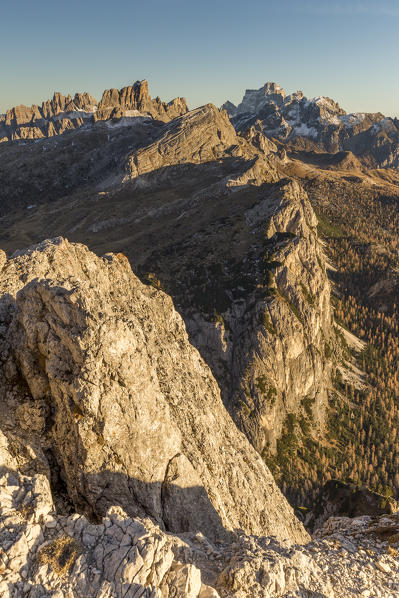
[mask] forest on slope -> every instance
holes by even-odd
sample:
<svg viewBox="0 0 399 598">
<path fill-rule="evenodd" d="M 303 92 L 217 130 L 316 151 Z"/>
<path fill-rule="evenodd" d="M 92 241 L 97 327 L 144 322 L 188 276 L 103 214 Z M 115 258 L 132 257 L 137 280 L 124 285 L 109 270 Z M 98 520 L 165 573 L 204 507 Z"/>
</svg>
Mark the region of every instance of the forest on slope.
<svg viewBox="0 0 399 598">
<path fill-rule="evenodd" d="M 319 233 L 324 242 L 324 250 L 332 266 L 329 273 L 333 286 L 333 300 L 337 335 L 341 338 L 342 350 L 329 398 L 329 408 L 326 439 L 319 441 L 312 437 L 311 410 L 307 421 L 287 420 L 284 434 L 279 442 L 276 457 L 267 458 L 282 488 L 296 506 L 302 505 L 311 506 L 321 486 L 330 479 L 337 479 L 365 486 L 385 496 L 399 497 L 399 446 L 397 441 L 399 432 L 399 321 L 398 302 L 399 242 L 397 233 L 399 224 L 399 197 L 388 187 L 367 188 L 362 183 L 327 177 L 318 176 L 306 181 L 305 186 L 319 220 Z M 345 339 L 345 329 L 365 343 L 360 351 L 348 346 Z M 349 370 L 358 373 L 349 378 L 341 373 Z"/>
</svg>

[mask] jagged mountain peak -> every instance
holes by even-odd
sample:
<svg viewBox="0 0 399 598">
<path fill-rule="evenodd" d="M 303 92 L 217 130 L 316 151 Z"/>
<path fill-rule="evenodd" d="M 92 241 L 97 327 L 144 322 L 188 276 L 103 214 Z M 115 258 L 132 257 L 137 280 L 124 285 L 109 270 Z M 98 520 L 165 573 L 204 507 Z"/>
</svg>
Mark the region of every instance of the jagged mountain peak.
<svg viewBox="0 0 399 598">
<path fill-rule="evenodd" d="M 256 114 L 266 105 L 273 104 L 279 107 L 301 102 L 321 107 L 340 114 L 347 114 L 336 102 L 327 96 L 319 96 L 312 98 L 308 98 L 304 95 L 303 91 L 299 90 L 288 95 L 282 87 L 274 82 L 266 82 L 260 89 L 247 89 L 240 104 L 236 107 L 231 101 L 226 101 L 222 108 L 226 109 L 229 115 L 245 113 Z"/>
<path fill-rule="evenodd" d="M 293 150 L 327 152 L 351 151 L 368 166 L 379 167 L 399 167 L 399 128 L 397 119 L 387 118 L 382 114 L 348 113 L 333 99 L 322 95 L 307 99 L 301 90 L 287 95 L 278 84 L 269 82 L 259 89 L 247 89 L 240 104 L 236 106 L 228 101 L 222 106 L 227 112 L 237 130 L 242 132 L 257 120 L 261 120 L 264 134 L 277 139 Z"/>
<path fill-rule="evenodd" d="M 92 125 L 99 121 L 105 121 L 111 119 L 129 118 L 138 116 L 151 118 L 166 122 L 188 111 L 186 100 L 180 96 L 166 103 L 158 97 L 153 100 L 148 93 L 148 80 L 141 80 L 119 90 L 115 89 L 105 90 L 99 102 L 87 92 L 65 96 L 60 92 L 54 92 L 53 98 L 42 102 L 41 106 L 37 105 L 28 106 L 20 105 L 8 110 L 4 115 L 0 115 L 0 142 L 13 141 L 23 139 L 39 139 L 61 134 L 68 130 L 78 129 L 84 125 Z"/>
<path fill-rule="evenodd" d="M 127 86 L 119 90 L 113 88 L 104 91 L 95 116 L 95 120 L 106 120 L 110 118 L 119 118 L 123 116 L 134 116 L 138 113 L 165 121 L 170 120 L 188 111 L 185 98 L 176 98 L 168 103 L 162 102 L 158 97 L 152 100 L 149 94 L 148 81 L 145 79 L 140 81 L 136 81 L 133 85 Z"/>
<path fill-rule="evenodd" d="M 273 103 L 279 106 L 284 102 L 286 95 L 284 90 L 277 84 L 273 82 L 267 82 L 264 86 L 257 90 L 251 89 L 247 89 L 241 102 L 237 107 L 236 113 L 238 114 L 247 112 L 252 113 L 257 113 L 266 103 Z"/>
</svg>

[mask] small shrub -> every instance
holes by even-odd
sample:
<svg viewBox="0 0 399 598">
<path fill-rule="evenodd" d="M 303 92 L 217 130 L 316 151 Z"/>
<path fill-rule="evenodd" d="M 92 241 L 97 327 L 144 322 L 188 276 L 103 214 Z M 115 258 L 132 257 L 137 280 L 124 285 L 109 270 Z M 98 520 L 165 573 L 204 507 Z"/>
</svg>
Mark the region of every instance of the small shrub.
<svg viewBox="0 0 399 598">
<path fill-rule="evenodd" d="M 271 334 L 275 335 L 278 333 L 277 332 L 272 323 L 269 312 L 268 313 L 267 307 L 261 314 L 261 323 L 266 330 Z"/>
<path fill-rule="evenodd" d="M 308 396 L 306 396 L 301 400 L 301 404 L 304 409 L 306 416 L 311 420 L 313 420 L 313 411 L 312 407 L 315 402 L 315 398 L 312 398 Z"/>
<path fill-rule="evenodd" d="M 256 385 L 258 389 L 262 394 L 266 401 L 272 406 L 274 405 L 276 399 L 277 393 L 277 389 L 269 383 L 268 379 L 264 374 L 256 379 Z"/>
<path fill-rule="evenodd" d="M 301 282 L 300 285 L 304 296 L 309 305 L 313 307 L 315 304 L 315 298 L 314 296 L 304 284 L 304 283 Z"/>
</svg>

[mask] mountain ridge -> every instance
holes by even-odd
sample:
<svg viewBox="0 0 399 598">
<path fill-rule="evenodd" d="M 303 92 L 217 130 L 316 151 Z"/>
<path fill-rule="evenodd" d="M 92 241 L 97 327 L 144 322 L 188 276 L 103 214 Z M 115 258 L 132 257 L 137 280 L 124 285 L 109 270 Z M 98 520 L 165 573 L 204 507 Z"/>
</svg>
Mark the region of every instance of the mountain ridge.
<svg viewBox="0 0 399 598">
<path fill-rule="evenodd" d="M 159 97 L 152 100 L 148 92 L 148 83 L 145 79 L 119 90 L 109 89 L 104 91 L 100 102 L 86 92 L 65 96 L 58 92 L 54 92 L 53 98 L 42 102 L 41 106 L 35 104 L 30 107 L 22 105 L 17 106 L 6 111 L 5 115 L 0 115 L 0 143 L 10 141 L 46 138 L 61 134 L 69 130 L 73 130 L 105 120 L 119 120 L 138 116 L 156 118 L 165 122 L 187 111 L 187 106 L 184 98 L 176 98 L 168 103 L 162 102 Z"/>
</svg>

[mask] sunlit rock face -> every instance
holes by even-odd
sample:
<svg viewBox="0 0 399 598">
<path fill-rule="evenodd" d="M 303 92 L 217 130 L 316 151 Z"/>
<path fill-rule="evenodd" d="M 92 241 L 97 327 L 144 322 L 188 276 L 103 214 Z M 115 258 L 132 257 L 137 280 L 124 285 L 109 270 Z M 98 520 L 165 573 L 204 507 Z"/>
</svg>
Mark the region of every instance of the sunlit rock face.
<svg viewBox="0 0 399 598">
<path fill-rule="evenodd" d="M 42 471 L 58 470 L 58 486 L 65 483 L 64 496 L 81 512 L 92 518 L 102 516 L 111 505 L 118 504 L 131 516 L 150 516 L 160 525 L 173 532 L 200 531 L 215 539 L 225 538 L 236 528 L 259 534 L 273 533 L 293 541 L 305 541 L 307 535 L 278 489 L 261 458 L 234 425 L 221 402 L 219 389 L 208 367 L 188 341 L 184 324 L 167 295 L 141 283 L 134 275 L 125 256 L 108 254 L 99 259 L 85 247 L 60 238 L 19 253 L 5 263 L 1 275 L 1 284 L 5 352 L 3 401 L 10 400 L 10 426 L 15 419 L 14 437 L 21 440 L 20 454 L 25 456 L 27 443 L 37 447 L 37 461 Z M 33 457 L 26 459 L 25 468 L 31 467 Z M 14 388 L 8 394 L 7 384 Z M 29 428 L 29 419 L 36 424 Z"/>
</svg>

